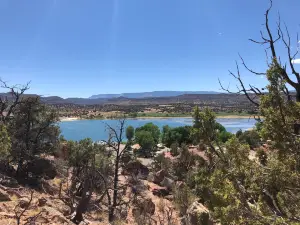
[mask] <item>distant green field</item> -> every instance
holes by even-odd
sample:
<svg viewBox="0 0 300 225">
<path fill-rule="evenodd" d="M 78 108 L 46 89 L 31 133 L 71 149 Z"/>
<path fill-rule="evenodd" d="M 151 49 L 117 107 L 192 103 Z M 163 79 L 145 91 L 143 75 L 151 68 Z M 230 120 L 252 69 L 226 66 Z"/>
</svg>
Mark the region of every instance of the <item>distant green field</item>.
<svg viewBox="0 0 300 225">
<path fill-rule="evenodd" d="M 238 113 L 240 112 L 216 112 L 216 114 L 215 112 L 216 116 L 253 116 L 253 114 L 251 114 L 244 112 Z"/>
<path fill-rule="evenodd" d="M 185 113 L 187 114 L 183 113 L 137 113 L 137 117 L 190 117 L 193 116 L 189 113 Z"/>
<path fill-rule="evenodd" d="M 137 114 L 127 115 L 130 117 L 192 117 L 192 114 L 190 113 L 135 113 Z M 218 112 L 216 113 L 215 113 L 217 117 L 223 117 L 229 116 L 227 117 L 234 116 L 243 116 L 241 117 L 247 116 L 251 117 L 251 114 L 244 112 L 241 113 L 237 112 Z"/>
<path fill-rule="evenodd" d="M 127 115 L 130 117 L 192 117 L 192 114 L 190 113 L 137 113 L 133 115 Z M 251 116 L 251 114 L 244 112 L 241 113 L 237 112 L 218 112 L 216 113 L 215 113 L 217 117 L 220 116 Z"/>
</svg>

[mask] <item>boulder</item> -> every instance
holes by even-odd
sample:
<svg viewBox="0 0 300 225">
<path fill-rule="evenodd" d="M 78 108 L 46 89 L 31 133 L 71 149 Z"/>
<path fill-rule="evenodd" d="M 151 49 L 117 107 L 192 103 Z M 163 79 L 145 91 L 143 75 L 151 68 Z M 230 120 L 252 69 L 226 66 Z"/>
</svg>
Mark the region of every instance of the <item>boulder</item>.
<svg viewBox="0 0 300 225">
<path fill-rule="evenodd" d="M 132 210 L 132 214 L 134 218 L 138 218 L 141 214 L 140 209 L 137 207 L 133 207 Z"/>
<path fill-rule="evenodd" d="M 150 182 L 154 182 L 154 175 L 151 171 L 148 175 L 147 180 Z"/>
<path fill-rule="evenodd" d="M 45 179 L 54 179 L 57 174 L 56 168 L 55 167 L 50 160 L 42 158 L 36 158 L 34 159 L 26 165 L 27 169 L 27 172 L 32 174 L 34 176 L 38 177 L 42 177 Z"/>
<path fill-rule="evenodd" d="M 135 160 L 136 161 L 131 161 L 125 165 L 123 170 L 122 173 L 124 175 L 128 175 L 133 174 L 137 176 L 139 174 L 144 177 L 147 177 L 149 173 L 149 169 L 145 166 L 139 161 Z"/>
<path fill-rule="evenodd" d="M 47 206 L 46 206 L 42 209 L 44 209 L 46 216 L 47 214 L 47 220 L 48 218 L 50 222 L 51 220 L 51 224 L 71 224 L 71 222 L 61 213 L 54 208 Z"/>
<path fill-rule="evenodd" d="M 67 206 L 62 204 L 60 205 L 59 205 L 56 207 L 59 212 L 60 212 L 65 216 L 70 215 L 70 208 Z"/>
<path fill-rule="evenodd" d="M 155 212 L 155 205 L 152 200 L 151 198 L 147 198 L 137 197 L 137 199 L 135 201 L 135 207 L 132 211 L 133 215 L 137 216 L 138 215 L 142 215 L 147 214 L 153 216 Z"/>
<path fill-rule="evenodd" d="M 54 209 L 58 212 L 65 216 L 69 215 L 71 214 L 70 209 L 70 207 L 64 203 L 59 199 L 55 198 L 48 198 L 48 199 L 45 206 L 43 207 L 46 208 L 50 208 Z M 70 200 L 72 199 L 66 199 L 66 200 L 69 204 L 71 202 Z"/>
<path fill-rule="evenodd" d="M 47 199 L 46 199 L 42 197 L 43 198 L 39 198 L 38 201 L 38 206 L 41 207 L 45 206 L 47 202 Z"/>
<path fill-rule="evenodd" d="M 8 201 L 12 201 L 11 200 L 8 193 L 1 189 L 0 190 L 0 202 Z"/>
<path fill-rule="evenodd" d="M 25 209 L 23 208 L 28 208 L 29 206 L 29 200 L 26 198 L 22 198 L 19 200 L 19 204 L 20 208 Z"/>
<path fill-rule="evenodd" d="M 7 160 L 0 160 L 0 172 L 3 174 L 5 174 L 9 176 L 15 176 L 16 171 L 15 170 L 13 166 L 11 164 L 10 166 Z"/>
<path fill-rule="evenodd" d="M 165 170 L 161 170 L 159 171 L 156 173 L 155 173 L 153 181 L 154 183 L 159 184 L 161 183 L 167 174 Z"/>
<path fill-rule="evenodd" d="M 59 191 L 59 188 L 55 186 L 51 185 L 51 183 L 50 183 L 46 180 L 42 180 L 41 183 L 43 188 L 43 192 L 44 191 L 48 194 L 54 196 L 52 195 L 56 195 Z"/>
<path fill-rule="evenodd" d="M 45 216 L 42 215 L 38 216 L 35 220 L 36 224 L 49 224 L 52 222 Z"/>
<path fill-rule="evenodd" d="M 22 195 L 19 193 L 22 193 L 17 191 L 17 190 L 10 189 L 7 189 L 6 192 L 10 195 L 8 196 L 13 196 L 13 195 L 17 197 L 18 198 L 22 198 Z"/>
<path fill-rule="evenodd" d="M 192 225 L 211 225 L 213 224 L 210 218 L 209 210 L 199 202 L 195 201 L 188 209 L 186 218 L 187 224 Z"/>
<path fill-rule="evenodd" d="M 160 183 L 160 185 L 169 189 L 170 190 L 172 190 L 174 184 L 174 180 L 170 179 L 171 178 L 164 177 L 163 181 Z"/>
<path fill-rule="evenodd" d="M 168 195 L 169 195 L 170 191 L 166 188 L 162 187 L 160 188 L 154 188 L 152 191 L 153 195 L 159 196 L 160 197 L 164 197 Z"/>
<path fill-rule="evenodd" d="M 18 181 L 15 179 L 11 177 L 6 176 L 2 174 L 0 174 L 0 184 L 6 187 L 16 188 L 19 187 Z"/>
</svg>

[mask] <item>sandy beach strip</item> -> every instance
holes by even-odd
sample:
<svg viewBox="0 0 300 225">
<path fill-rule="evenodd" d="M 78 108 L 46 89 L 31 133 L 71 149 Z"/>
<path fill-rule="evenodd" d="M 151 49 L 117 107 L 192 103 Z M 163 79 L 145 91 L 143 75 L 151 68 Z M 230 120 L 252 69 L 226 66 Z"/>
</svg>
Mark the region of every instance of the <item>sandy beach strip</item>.
<svg viewBox="0 0 300 225">
<path fill-rule="evenodd" d="M 60 121 L 64 122 L 65 121 L 75 121 L 80 119 L 77 117 L 60 117 Z"/>
<path fill-rule="evenodd" d="M 168 117 L 158 116 L 156 117 L 147 116 L 143 117 L 138 117 L 130 118 L 130 117 L 127 119 L 142 119 L 140 120 L 146 119 L 170 119 L 175 118 L 173 119 L 179 118 L 183 118 L 190 119 L 194 118 L 190 116 L 185 116 L 179 117 L 181 116 Z M 221 116 L 216 115 L 216 118 L 223 119 L 246 119 L 253 118 L 253 116 L 247 115 L 219 115 Z M 72 121 L 83 120 L 81 119 L 83 118 L 75 117 L 60 117 L 60 121 L 63 122 L 68 121 Z M 112 118 L 101 118 L 103 119 L 98 119 L 101 120 L 110 119 Z M 88 120 L 90 119 L 82 119 L 84 120 Z M 114 118 L 117 119 L 119 118 Z M 93 120 L 92 118 L 91 120 Z"/>
</svg>

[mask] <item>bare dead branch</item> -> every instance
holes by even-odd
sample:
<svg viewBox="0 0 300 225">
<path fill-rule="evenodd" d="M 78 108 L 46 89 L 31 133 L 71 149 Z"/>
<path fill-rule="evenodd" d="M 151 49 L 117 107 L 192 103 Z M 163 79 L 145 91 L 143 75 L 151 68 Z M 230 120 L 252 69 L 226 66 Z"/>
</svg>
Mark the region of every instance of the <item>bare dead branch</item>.
<svg viewBox="0 0 300 225">
<path fill-rule="evenodd" d="M 241 60 L 244 67 L 250 72 L 256 75 L 266 75 L 266 73 L 262 72 L 256 72 L 248 67 L 245 63 L 245 62 L 241 55 L 239 53 L 239 56 Z"/>
<path fill-rule="evenodd" d="M 9 118 L 12 113 L 13 109 L 20 103 L 22 95 L 29 89 L 30 82 L 22 86 L 23 85 L 18 85 L 10 86 L 4 81 L 0 78 L 0 87 L 10 90 L 8 92 L 11 96 L 12 97 L 11 104 L 9 104 L 9 99 L 5 95 L 3 100 L 1 96 L 0 99 L 1 99 L 0 104 L 1 105 L 0 110 L 1 115 L 0 116 L 2 121 L 4 122 Z M 6 111 L 6 115 L 3 114 L 4 111 Z"/>
<path fill-rule="evenodd" d="M 296 71 L 294 66 L 293 61 L 298 54 L 299 48 L 298 49 L 299 44 L 297 39 L 297 49 L 294 55 L 292 57 L 291 50 L 291 38 L 289 32 L 289 31 L 286 24 L 285 25 L 285 32 L 287 36 L 287 41 L 286 38 L 284 36 L 283 32 L 281 28 L 282 27 L 278 27 L 278 29 L 281 33 L 282 37 L 282 40 L 287 50 L 287 52 L 289 60 L 289 65 L 293 74 L 294 74 L 297 80 L 298 84 L 300 84 L 300 76 L 299 72 Z M 292 86 L 296 88 L 297 84 L 290 79 L 286 73 L 284 76 L 287 82 Z M 297 37 L 298 39 L 298 34 Z"/>
<path fill-rule="evenodd" d="M 269 27 L 269 18 L 268 18 L 270 10 L 271 10 L 273 6 L 273 2 L 274 1 L 270 0 L 270 6 L 267 10 L 265 14 L 265 26 L 269 37 L 269 41 L 268 41 L 270 45 L 270 47 L 272 54 L 273 58 L 276 58 L 276 53 L 274 43 L 273 36 Z"/>
<path fill-rule="evenodd" d="M 35 191 L 31 190 L 30 199 L 28 203 L 29 204 L 26 204 L 24 208 L 22 209 L 24 210 L 20 210 L 21 206 L 20 208 L 20 203 L 16 205 L 14 209 L 15 217 L 17 221 L 17 225 L 20 225 L 21 218 L 24 214 L 29 208 L 33 199 L 33 196 L 34 192 Z"/>
</svg>

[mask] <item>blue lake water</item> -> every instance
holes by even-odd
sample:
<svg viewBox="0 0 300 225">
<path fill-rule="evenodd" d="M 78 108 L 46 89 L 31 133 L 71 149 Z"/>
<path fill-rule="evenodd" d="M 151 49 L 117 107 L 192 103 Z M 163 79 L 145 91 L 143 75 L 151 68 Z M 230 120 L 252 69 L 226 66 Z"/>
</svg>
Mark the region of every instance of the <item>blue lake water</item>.
<svg viewBox="0 0 300 225">
<path fill-rule="evenodd" d="M 75 121 L 64 121 L 59 123 L 63 136 L 68 140 L 80 140 L 88 137 L 95 141 L 102 140 L 106 140 L 108 137 L 108 132 L 106 128 L 106 123 L 115 128 L 118 124 L 118 120 L 77 120 Z M 126 122 L 126 126 L 132 125 L 134 128 L 142 126 L 147 123 L 151 122 L 155 124 L 161 128 L 165 125 L 169 125 L 171 127 L 175 127 L 188 125 L 192 125 L 194 119 L 190 118 L 181 118 L 149 119 L 142 119 L 128 119 Z M 220 123 L 230 132 L 235 133 L 239 130 L 246 130 L 251 128 L 255 125 L 256 121 L 254 119 L 238 118 L 223 118 L 216 120 Z"/>
</svg>

